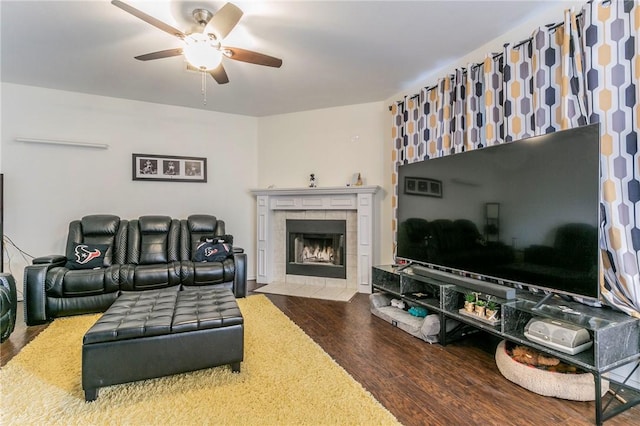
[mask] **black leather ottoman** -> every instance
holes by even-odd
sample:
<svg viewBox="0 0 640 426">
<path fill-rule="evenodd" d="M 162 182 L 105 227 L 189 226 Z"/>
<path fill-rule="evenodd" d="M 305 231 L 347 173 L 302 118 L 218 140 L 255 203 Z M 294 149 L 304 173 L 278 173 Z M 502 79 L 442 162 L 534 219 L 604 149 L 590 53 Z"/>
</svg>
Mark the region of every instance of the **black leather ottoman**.
<svg viewBox="0 0 640 426">
<path fill-rule="evenodd" d="M 244 335 L 243 318 L 232 291 L 225 289 L 203 289 L 194 288 L 181 291 L 176 289 L 123 293 L 87 332 L 83 339 L 82 368 L 82 383 L 86 401 L 96 400 L 100 387 L 169 375 L 229 364 L 234 372 L 239 372 L 243 356 Z"/>
</svg>

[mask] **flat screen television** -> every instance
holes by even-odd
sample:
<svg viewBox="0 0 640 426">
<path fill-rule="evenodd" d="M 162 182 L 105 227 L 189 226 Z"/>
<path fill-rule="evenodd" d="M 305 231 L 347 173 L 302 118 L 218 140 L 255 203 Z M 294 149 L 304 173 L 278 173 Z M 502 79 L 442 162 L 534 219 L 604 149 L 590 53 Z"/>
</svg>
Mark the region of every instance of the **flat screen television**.
<svg viewBox="0 0 640 426">
<path fill-rule="evenodd" d="M 599 298 L 599 158 L 599 124 L 595 124 L 399 166 L 397 220 L 397 259 L 513 287 L 523 286 L 573 296 L 594 299 Z"/>
</svg>

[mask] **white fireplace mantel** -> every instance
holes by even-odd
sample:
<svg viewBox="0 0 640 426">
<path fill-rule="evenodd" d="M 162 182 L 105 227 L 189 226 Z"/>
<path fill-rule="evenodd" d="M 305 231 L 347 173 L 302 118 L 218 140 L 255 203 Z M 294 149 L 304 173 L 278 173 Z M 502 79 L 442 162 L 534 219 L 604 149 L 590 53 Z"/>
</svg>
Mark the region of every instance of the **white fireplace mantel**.
<svg viewBox="0 0 640 426">
<path fill-rule="evenodd" d="M 268 284 L 273 281 L 273 265 L 275 256 L 273 242 L 273 216 L 275 210 L 291 210 L 295 211 L 316 210 L 327 210 L 342 211 L 355 210 L 357 214 L 357 277 L 358 291 L 362 293 L 371 293 L 371 279 L 370 272 L 373 265 L 379 263 L 379 231 L 376 220 L 377 195 L 380 186 L 351 186 L 347 187 L 283 188 L 254 189 L 250 191 L 257 197 L 257 283 Z"/>
</svg>

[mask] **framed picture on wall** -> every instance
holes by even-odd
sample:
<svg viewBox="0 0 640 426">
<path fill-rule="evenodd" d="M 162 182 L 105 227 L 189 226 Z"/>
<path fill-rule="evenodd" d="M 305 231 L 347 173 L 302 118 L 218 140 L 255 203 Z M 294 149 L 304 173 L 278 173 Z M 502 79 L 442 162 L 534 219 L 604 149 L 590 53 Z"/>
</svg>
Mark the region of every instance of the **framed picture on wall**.
<svg viewBox="0 0 640 426">
<path fill-rule="evenodd" d="M 171 181 L 180 182 L 207 182 L 207 158 L 201 157 L 193 157 L 164 155 L 142 154 L 134 153 L 132 156 L 132 180 L 139 180 Z"/>
<path fill-rule="evenodd" d="M 405 181 L 404 190 L 405 194 L 414 195 L 418 195 L 435 197 L 442 198 L 442 181 L 427 178 L 413 177 L 405 177 Z"/>
</svg>

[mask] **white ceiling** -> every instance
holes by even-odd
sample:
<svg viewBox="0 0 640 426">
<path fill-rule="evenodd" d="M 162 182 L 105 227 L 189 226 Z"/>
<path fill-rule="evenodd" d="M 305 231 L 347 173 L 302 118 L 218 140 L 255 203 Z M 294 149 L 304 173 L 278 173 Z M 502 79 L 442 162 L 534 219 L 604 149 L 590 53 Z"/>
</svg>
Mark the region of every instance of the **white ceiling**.
<svg viewBox="0 0 640 426">
<path fill-rule="evenodd" d="M 5 82 L 253 116 L 261 116 L 386 100 L 397 93 L 414 88 L 431 72 L 461 57 L 551 7 L 557 8 L 557 2 L 540 0 L 494 1 L 475 0 L 461 1 L 234 1 L 245 13 L 239 23 L 224 41 L 225 45 L 249 49 L 284 59 L 279 69 L 224 59 L 224 64 L 231 83 L 220 86 L 207 75 L 207 104 L 203 106 L 200 74 L 185 70 L 182 56 L 144 62 L 132 58 L 137 55 L 181 46 L 180 40 L 134 17 L 104 0 L 77 1 L 21 1 L 1 0 L 1 80 Z M 180 29 L 187 30 L 193 25 L 191 10 L 204 7 L 215 13 L 226 1 L 151 1 L 129 0 L 129 4 Z"/>
</svg>

